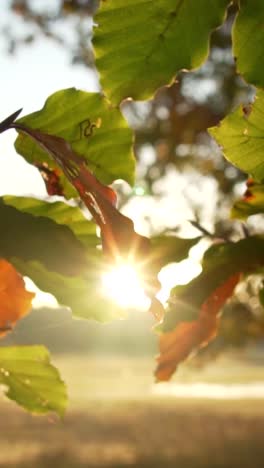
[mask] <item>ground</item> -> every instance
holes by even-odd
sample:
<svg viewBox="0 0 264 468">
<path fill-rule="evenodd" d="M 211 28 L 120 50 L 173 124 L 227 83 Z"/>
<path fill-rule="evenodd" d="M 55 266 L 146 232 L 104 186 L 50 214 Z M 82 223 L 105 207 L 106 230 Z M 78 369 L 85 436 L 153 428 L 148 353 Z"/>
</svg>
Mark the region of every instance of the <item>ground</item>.
<svg viewBox="0 0 264 468">
<path fill-rule="evenodd" d="M 53 416 L 45 417 L 32 416 L 3 399 L 0 400 L 1 422 L 0 451 L 0 468 L 12 467 L 27 468 L 93 468 L 97 467 L 116 468 L 134 467 L 153 468 L 264 468 L 264 446 L 263 442 L 264 420 L 264 399 L 228 400 L 175 398 L 158 395 L 153 391 L 151 368 L 153 363 L 148 359 L 98 357 L 92 358 L 66 356 L 55 359 L 70 387 L 70 407 L 63 422 Z M 240 376 L 244 382 L 260 381 L 263 375 L 262 366 L 245 366 L 240 368 L 234 365 L 223 370 L 227 382 L 234 382 Z M 179 373 L 180 379 L 189 382 L 197 380 L 199 373 L 188 370 Z M 211 364 L 211 371 L 204 371 L 201 375 L 209 381 L 216 382 L 216 374 Z M 223 374 L 219 378 L 223 382 Z"/>
</svg>

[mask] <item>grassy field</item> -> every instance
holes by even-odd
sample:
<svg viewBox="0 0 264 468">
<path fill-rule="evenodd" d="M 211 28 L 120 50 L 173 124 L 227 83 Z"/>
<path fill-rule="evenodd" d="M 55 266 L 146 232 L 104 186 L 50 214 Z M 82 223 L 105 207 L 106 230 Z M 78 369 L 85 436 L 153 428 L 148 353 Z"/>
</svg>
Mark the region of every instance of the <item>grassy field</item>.
<svg viewBox="0 0 264 468">
<path fill-rule="evenodd" d="M 56 360 L 69 387 L 70 399 L 70 408 L 63 422 L 59 421 L 54 417 L 37 417 L 26 413 L 11 403 L 0 400 L 1 427 L 0 446 L 0 467 L 39 468 L 93 468 L 97 467 L 116 468 L 126 467 L 159 468 L 264 468 L 264 446 L 263 442 L 264 422 L 264 400 L 210 400 L 166 398 L 154 395 L 151 371 L 153 363 L 147 359 L 123 359 L 98 357 L 91 359 L 65 356 Z M 220 366 L 212 366 L 201 374 L 196 373 L 189 369 L 182 370 L 177 378 L 183 382 L 193 382 L 198 378 L 208 382 L 260 381 L 264 376 L 261 367 L 226 365 L 222 362 Z"/>
</svg>

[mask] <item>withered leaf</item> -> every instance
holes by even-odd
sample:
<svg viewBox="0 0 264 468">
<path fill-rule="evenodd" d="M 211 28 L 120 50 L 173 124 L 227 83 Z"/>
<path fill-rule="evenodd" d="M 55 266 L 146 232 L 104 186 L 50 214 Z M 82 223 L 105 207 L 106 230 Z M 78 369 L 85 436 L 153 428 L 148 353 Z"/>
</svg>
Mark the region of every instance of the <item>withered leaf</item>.
<svg viewBox="0 0 264 468">
<path fill-rule="evenodd" d="M 5 335 L 10 330 L 11 330 L 18 320 L 27 314 L 31 308 L 31 302 L 35 295 L 35 294 L 26 290 L 23 278 L 10 263 L 5 260 L 0 258 L 0 336 Z"/>
<path fill-rule="evenodd" d="M 22 109 L 19 109 L 19 110 L 15 112 L 2 121 L 0 123 L 0 133 L 1 133 L 9 129 L 10 128 L 12 123 L 16 120 L 20 113 L 21 113 Z"/>
<path fill-rule="evenodd" d="M 252 178 L 249 178 L 246 183 L 246 190 L 242 198 L 237 200 L 233 206 L 231 212 L 231 218 L 245 219 L 249 216 L 259 214 L 263 214 L 264 210 L 264 184 L 255 182 Z"/>
<path fill-rule="evenodd" d="M 156 273 L 152 276 L 150 267 L 147 260 L 150 256 L 151 246 L 149 239 L 136 233 L 134 227 L 132 220 L 120 213 L 115 207 L 117 198 L 113 189 L 102 184 L 92 173 L 87 167 L 86 160 L 74 152 L 70 144 L 60 137 L 44 133 L 17 123 L 14 123 L 10 126 L 25 133 L 35 140 L 44 150 L 48 152 L 78 192 L 81 198 L 91 213 L 101 230 L 103 249 L 105 256 L 112 262 L 139 262 L 141 266 L 142 275 L 145 279 L 145 289 L 148 295 L 153 298 L 158 290 L 160 285 Z"/>
<path fill-rule="evenodd" d="M 235 274 L 216 289 L 213 292 L 201 306 L 200 312 L 197 320 L 186 322 L 182 322 L 177 325 L 175 329 L 169 332 L 162 334 L 160 338 L 160 355 L 157 359 L 158 363 L 155 374 L 158 381 L 168 381 L 175 371 L 179 363 L 186 359 L 192 351 L 197 350 L 205 345 L 214 338 L 217 333 L 219 320 L 218 313 L 225 302 L 232 294 L 240 278 L 240 274 Z"/>
<path fill-rule="evenodd" d="M 60 173 L 58 169 L 53 169 L 49 167 L 47 163 L 43 162 L 45 163 L 36 163 L 34 164 L 38 169 L 44 181 L 48 195 L 52 196 L 54 195 L 63 196 L 64 194 L 62 185 L 60 181 Z"/>
</svg>

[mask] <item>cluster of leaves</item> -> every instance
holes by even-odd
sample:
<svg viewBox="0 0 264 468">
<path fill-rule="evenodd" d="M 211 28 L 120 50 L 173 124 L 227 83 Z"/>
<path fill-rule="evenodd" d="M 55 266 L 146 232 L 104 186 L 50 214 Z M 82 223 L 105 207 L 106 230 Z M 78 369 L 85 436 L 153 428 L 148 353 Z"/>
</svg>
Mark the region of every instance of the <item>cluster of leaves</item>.
<svg viewBox="0 0 264 468">
<path fill-rule="evenodd" d="M 139 264 L 145 290 L 151 301 L 150 309 L 160 322 L 157 329 L 160 334 L 160 352 L 156 374 L 157 380 L 168 380 L 180 362 L 188 357 L 191 352 L 203 346 L 216 335 L 219 324 L 219 312 L 244 276 L 259 273 L 264 265 L 264 239 L 261 234 L 233 242 L 221 239 L 204 254 L 202 273 L 188 284 L 173 289 L 163 318 L 163 308 L 156 297 L 159 287 L 158 272 L 166 263 L 179 261 L 187 257 L 189 250 L 200 238 L 188 239 L 166 236 L 149 239 L 136 233 L 131 220 L 118 211 L 116 193 L 109 185 L 117 179 L 122 179 L 132 185 L 134 181 L 135 163 L 133 152 L 133 134 L 121 112 L 120 104 L 124 99 L 143 100 L 151 99 L 159 87 L 172 85 L 178 73 L 184 69 L 191 70 L 202 65 L 208 55 L 210 34 L 224 22 L 230 0 L 186 0 L 171 1 L 113 0 L 101 3 L 95 18 L 93 44 L 96 64 L 104 93 L 89 93 L 72 88 L 59 91 L 48 98 L 42 110 L 18 119 L 19 111 L 4 120 L 0 125 L 0 132 L 15 128 L 18 134 L 15 144 L 16 151 L 40 170 L 50 196 L 61 196 L 60 201 L 6 196 L 0 200 L 1 221 L 6 237 L 0 240 L 0 266 L 1 334 L 6 333 L 30 308 L 30 294 L 25 289 L 22 277 L 29 276 L 40 289 L 54 294 L 59 303 L 71 308 L 73 315 L 103 322 L 123 316 L 123 311 L 106 298 L 100 286 L 100 276 L 106 265 L 127 262 Z M 259 62 L 263 47 L 263 30 L 260 26 L 264 13 L 263 0 L 240 0 L 236 5 L 237 13 L 232 32 L 233 53 L 237 60 L 237 71 L 250 83 L 259 87 L 253 104 L 228 115 L 219 127 L 211 128 L 210 133 L 223 148 L 226 159 L 251 177 L 244 198 L 233 206 L 232 217 L 245 219 L 252 214 L 263 213 L 263 194 L 264 166 L 262 152 L 264 130 L 263 95 L 264 77 Z M 0 382 L 7 387 L 7 395 L 31 411 L 42 412 L 53 410 L 62 415 L 66 402 L 65 387 L 54 368 L 50 365 L 46 351 L 41 346 L 21 349 L 3 348 L 0 352 Z M 10 305 L 11 290 L 16 300 Z M 100 229 L 100 239 L 97 235 L 96 224 Z"/>
</svg>

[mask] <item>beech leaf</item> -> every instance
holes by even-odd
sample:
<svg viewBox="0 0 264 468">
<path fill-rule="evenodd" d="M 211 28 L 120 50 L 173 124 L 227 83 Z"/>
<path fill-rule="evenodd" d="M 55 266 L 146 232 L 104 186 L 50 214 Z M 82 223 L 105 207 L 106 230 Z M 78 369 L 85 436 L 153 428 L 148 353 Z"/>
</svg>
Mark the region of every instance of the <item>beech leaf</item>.
<svg viewBox="0 0 264 468">
<path fill-rule="evenodd" d="M 42 263 L 35 261 L 23 261 L 22 259 L 12 258 L 12 263 L 22 275 L 30 277 L 39 288 L 43 291 L 53 294 L 56 298 L 60 305 L 70 307 L 74 317 L 95 320 L 103 323 L 124 317 L 124 310 L 112 301 L 106 297 L 102 286 L 101 277 L 103 271 L 102 267 L 104 264 L 99 261 L 95 262 L 89 269 L 80 276 L 71 277 L 62 275 L 56 272 L 50 272 Z"/>
<path fill-rule="evenodd" d="M 264 87 L 264 71 L 261 64 L 264 53 L 264 31 L 263 26 L 264 8 L 264 4 L 263 0 L 240 0 L 239 3 L 240 9 L 233 26 L 232 34 L 233 44 L 233 53 L 236 59 L 236 64 L 238 72 L 242 74 L 246 81 L 256 86 Z"/>
<path fill-rule="evenodd" d="M 176 287 L 172 290 L 167 309 L 163 322 L 157 328 L 162 334 L 160 340 L 161 354 L 158 360 L 156 375 L 158 380 L 167 380 L 175 370 L 179 362 L 187 358 L 192 351 L 204 345 L 216 335 L 218 323 L 218 313 L 225 302 L 231 295 L 242 274 L 254 273 L 264 266 L 264 236 L 253 236 L 234 243 L 226 243 L 216 244 L 209 248 L 202 261 L 203 271 L 187 285 Z"/>
<path fill-rule="evenodd" d="M 35 167 L 37 167 L 44 181 L 48 195 L 52 196 L 54 195 L 63 196 L 67 198 L 62 185 L 61 176 L 62 175 L 59 169 L 55 168 L 54 169 L 50 168 L 48 164 L 45 162 L 41 163 L 35 162 Z"/>
<path fill-rule="evenodd" d="M 200 66 L 206 58 L 209 50 L 209 40 L 212 30 L 220 25 L 224 19 L 225 11 L 229 1 L 225 0 L 120 0 L 100 2 L 100 7 L 95 17 L 95 25 L 93 42 L 97 68 L 100 75 L 102 87 L 107 96 L 114 104 L 118 104 L 124 99 L 130 97 L 141 100 L 151 98 L 157 88 L 164 85 L 171 84 L 178 72 L 183 69 L 192 69 Z"/>
<path fill-rule="evenodd" d="M 247 188 L 242 199 L 236 201 L 232 208 L 231 213 L 231 218 L 245 219 L 252 215 L 264 213 L 264 184 L 260 184 L 256 183 L 250 178 L 247 182 Z"/>
<path fill-rule="evenodd" d="M 13 328 L 17 321 L 28 313 L 31 309 L 31 302 L 35 295 L 35 294 L 26 290 L 23 278 L 16 270 L 13 265 L 8 262 L 4 259 L 0 258 L 0 337 L 4 335 Z"/>
<path fill-rule="evenodd" d="M 205 252 L 202 263 L 203 270 L 199 275 L 186 285 L 177 286 L 172 289 L 167 310 L 163 321 L 159 328 L 164 332 L 173 330 L 177 324 L 183 321 L 192 321 L 197 319 L 202 305 L 213 292 L 229 278 L 239 273 L 248 273 L 256 270 L 264 264 L 264 237 L 260 236 L 252 236 L 234 243 L 229 242 L 225 242 L 213 245 Z"/>
<path fill-rule="evenodd" d="M 22 275 L 30 277 L 41 290 L 53 294 L 60 303 L 71 308 L 74 316 L 105 322 L 117 318 L 123 317 L 124 313 L 119 306 L 105 296 L 102 286 L 101 277 L 106 268 L 106 263 L 102 257 L 102 252 L 96 248 L 98 240 L 95 234 L 95 224 L 85 218 L 80 209 L 61 202 L 46 202 L 42 200 L 21 197 L 4 197 L 4 203 L 0 204 L 0 217 L 4 234 L 0 239 L 0 254 L 8 259 Z M 18 232 L 19 243 L 13 236 L 13 232 Z M 60 225 L 66 222 L 69 227 Z M 3 328 L 7 327 L 4 323 Z"/>
<path fill-rule="evenodd" d="M 264 148 L 264 90 L 258 89 L 254 103 L 250 106 L 240 108 L 223 119 L 219 126 L 210 129 L 209 132 L 223 149 L 223 153 L 226 159 L 243 171 L 252 176 L 257 182 L 261 183 L 264 179 L 264 160 L 263 156 Z"/>
<path fill-rule="evenodd" d="M 201 237 L 191 238 L 183 238 L 173 235 L 160 235 L 151 238 L 151 244 L 153 252 L 152 256 L 159 270 L 164 266 L 170 263 L 176 262 L 174 263 L 180 262 L 185 259 L 188 255 L 190 249 L 200 241 Z"/>
<path fill-rule="evenodd" d="M 55 135 L 51 135 L 35 129 L 28 127 L 19 121 L 11 123 L 9 128 L 15 128 L 19 133 L 24 134 L 35 142 L 45 151 L 50 155 L 72 185 L 77 191 L 94 218 L 101 230 L 103 249 L 106 258 L 113 263 L 140 263 L 141 274 L 144 279 L 144 288 L 152 301 L 153 310 L 158 311 L 159 315 L 163 309 L 157 298 L 155 296 L 160 287 L 156 269 L 153 271 L 151 268 L 151 245 L 149 239 L 136 233 L 134 229 L 133 222 L 128 218 L 120 213 L 116 208 L 116 194 L 111 188 L 102 184 L 88 168 L 86 159 L 74 151 L 70 143 L 59 136 Z"/>
<path fill-rule="evenodd" d="M 29 213 L 20 211 L 14 207 L 6 204 L 4 199 L 0 199 L 0 222 L 1 232 L 5 234 L 0 237 L 0 256 L 9 259 L 16 257 L 26 260 L 37 260 L 41 262 L 50 270 L 59 272 L 65 275 L 73 275 L 78 274 L 87 269 L 89 264 L 87 258 L 86 250 L 84 246 L 76 237 L 70 228 L 64 225 L 60 225 L 51 219 L 41 216 L 37 217 Z M 13 233 L 17 233 L 15 237 Z"/>
<path fill-rule="evenodd" d="M 65 140 L 76 154 L 82 157 L 93 174 L 104 184 L 109 184 L 118 179 L 123 179 L 130 184 L 134 183 L 135 160 L 132 150 L 133 138 L 133 133 L 119 110 L 109 106 L 107 100 L 99 93 L 90 93 L 72 88 L 57 91 L 49 97 L 41 110 L 28 115 L 18 120 L 17 123 L 46 134 L 54 135 Z M 77 195 L 72 185 L 68 183 L 63 173 L 53 160 L 49 158 L 45 149 L 31 139 L 24 133 L 20 133 L 15 143 L 16 150 L 30 163 L 35 164 L 40 170 L 51 194 L 55 194 L 56 188 L 68 198 L 73 197 Z"/>
<path fill-rule="evenodd" d="M 217 288 L 201 306 L 200 312 L 197 320 L 189 322 L 181 322 L 173 331 L 162 334 L 160 338 L 160 355 L 157 359 L 158 363 L 155 374 L 158 381 L 168 381 L 175 371 L 178 365 L 190 355 L 190 353 L 204 346 L 217 335 L 219 321 L 218 312 L 226 301 L 232 294 L 236 285 L 239 281 L 241 275 L 237 274 L 232 276 L 222 285 Z"/>
<path fill-rule="evenodd" d="M 46 217 L 51 219 L 61 225 L 65 225 L 73 232 L 76 237 L 89 251 L 90 256 L 92 253 L 92 248 L 100 244 L 100 240 L 96 233 L 96 224 L 85 216 L 82 210 L 77 206 L 72 206 L 66 203 L 58 201 L 42 200 L 36 198 L 28 197 L 4 196 L 3 200 L 6 205 L 12 206 L 21 212 L 27 213 L 36 217 Z"/>
<path fill-rule="evenodd" d="M 87 167 L 85 159 L 74 152 L 70 144 L 62 138 L 57 136 L 47 134 L 27 127 L 17 122 L 11 125 L 19 131 L 24 133 L 34 140 L 44 149 L 49 153 L 60 168 L 77 191 L 94 218 L 101 230 L 102 243 L 105 256 L 108 260 L 114 263 L 127 262 L 140 263 L 143 277 L 145 277 L 145 289 L 147 294 L 152 298 L 155 296 L 160 286 L 157 276 L 157 272 L 153 274 L 149 262 L 151 258 L 151 245 L 149 239 L 136 233 L 132 221 L 117 210 L 115 206 L 116 202 L 116 194 L 111 188 L 104 185 L 95 177 Z"/>
<path fill-rule="evenodd" d="M 48 351 L 42 346 L 19 346 L 17 347 L 6 347 L 0 348 L 0 382 L 6 389 L 5 393 L 7 397 L 31 412 L 42 414 L 55 411 L 58 415 L 63 416 L 67 403 L 67 396 L 64 382 L 62 381 L 56 368 L 51 365 Z"/>
</svg>

